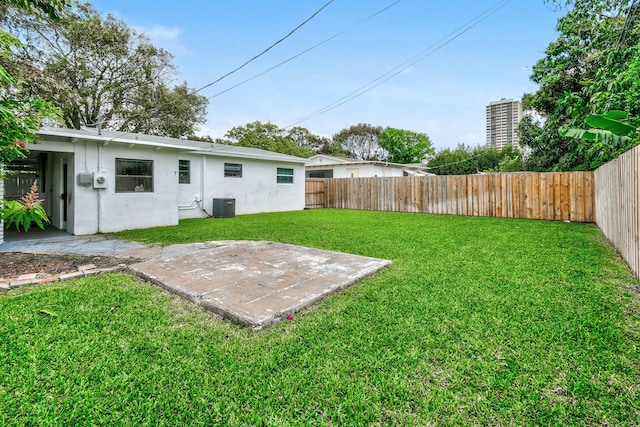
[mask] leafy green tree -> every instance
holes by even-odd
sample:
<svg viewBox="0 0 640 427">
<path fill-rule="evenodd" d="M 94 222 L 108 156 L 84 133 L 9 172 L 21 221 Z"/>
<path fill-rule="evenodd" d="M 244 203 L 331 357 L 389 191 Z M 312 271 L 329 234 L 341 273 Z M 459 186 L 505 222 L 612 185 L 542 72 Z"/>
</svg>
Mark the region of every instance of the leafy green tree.
<svg viewBox="0 0 640 427">
<path fill-rule="evenodd" d="M 216 143 L 217 141 L 209 135 L 199 136 L 195 135 L 191 135 L 186 139 L 190 140 L 203 142 Z"/>
<path fill-rule="evenodd" d="M 134 103 L 124 112 L 119 129 L 133 132 L 167 136 L 176 138 L 192 134 L 200 125 L 206 121 L 206 98 L 194 93 L 185 83 L 173 87 L 160 83 L 153 87 L 152 93 L 146 94 L 142 89 L 134 94 Z"/>
<path fill-rule="evenodd" d="M 318 154 L 324 154 L 338 157 L 342 157 L 349 158 L 349 152 L 338 142 L 333 142 L 332 140 L 328 146 L 324 146 L 322 150 Z"/>
<path fill-rule="evenodd" d="M 1 0 L 0 5 L 9 5 L 20 8 L 25 11 L 33 15 L 40 16 L 40 17 L 45 16 L 55 20 L 59 19 L 61 15 L 65 12 L 70 3 L 70 0 Z"/>
<path fill-rule="evenodd" d="M 218 140 L 217 142 L 246 147 L 256 148 L 269 151 L 296 156 L 308 158 L 313 154 L 308 148 L 299 146 L 293 141 L 287 138 L 285 130 L 271 123 L 261 123 L 259 120 L 244 126 L 237 126 L 228 131 L 225 135 L 226 140 Z"/>
<path fill-rule="evenodd" d="M 176 73 L 175 67 L 171 64 L 172 56 L 167 52 L 152 45 L 147 37 L 134 31 L 123 22 L 109 15 L 103 18 L 89 3 L 74 3 L 72 10 L 57 21 L 36 19 L 14 8 L 4 8 L 0 13 L 0 24 L 15 31 L 25 39 L 25 44 L 8 65 L 25 81 L 21 92 L 48 100 L 62 110 L 64 125 L 71 128 L 96 125 L 101 122 L 105 128 L 176 137 L 193 134 L 197 126 L 205 121 L 206 98 L 187 88 L 186 84 L 173 86 L 171 82 Z"/>
<path fill-rule="evenodd" d="M 480 164 L 478 166 L 479 170 L 489 173 L 490 172 L 515 172 L 523 170 L 523 153 L 512 146 L 506 146 L 500 150 L 486 147 L 481 147 L 490 153 L 495 153 L 495 158 L 490 154 L 489 158 L 492 158 L 494 163 L 484 167 Z"/>
<path fill-rule="evenodd" d="M 325 137 L 314 134 L 304 127 L 292 127 L 287 133 L 286 137 L 300 147 L 305 148 L 316 154 L 329 154 L 330 148 L 332 143 L 330 139 Z"/>
<path fill-rule="evenodd" d="M 426 134 L 413 132 L 413 131 L 397 129 L 386 127 L 379 137 L 379 145 L 388 152 L 388 156 L 387 160 L 394 163 L 406 164 L 411 163 L 418 163 L 427 159 L 428 156 L 435 153 L 430 140 Z"/>
<path fill-rule="evenodd" d="M 559 19 L 557 26 L 559 37 L 547 47 L 545 56 L 534 66 L 531 79 L 540 85 L 538 91 L 523 97 L 524 108 L 534 110 L 542 116 L 542 120 L 535 120 L 531 115 L 523 121 L 519 128 L 521 143 L 530 149 L 526 164 L 527 168 L 533 170 L 559 170 L 588 169 L 592 167 L 597 150 L 585 150 L 578 139 L 566 138 L 559 133 L 560 129 L 580 127 L 588 115 L 604 113 L 610 110 L 625 110 L 633 117 L 638 117 L 640 109 L 640 16 L 638 3 L 624 0 L 559 0 L 550 2 L 568 6 L 566 15 Z"/>
<path fill-rule="evenodd" d="M 17 37 L 1 29 L 0 31 L 0 165 L 9 163 L 14 160 L 25 156 L 26 148 L 26 143 L 35 141 L 37 137 L 37 131 L 45 118 L 57 118 L 57 110 L 47 102 L 27 94 L 21 94 L 21 82 L 13 77 L 5 67 L 10 61 L 14 49 L 20 48 L 22 44 Z M 52 19 L 58 19 L 68 2 L 61 0 L 39 0 L 35 1 L 19 0 L 2 0 L 0 7 L 6 7 L 11 6 L 21 8 L 24 13 L 30 13 L 38 17 L 45 15 Z M 4 178 L 4 168 L 0 168 L 0 179 Z"/>
<path fill-rule="evenodd" d="M 380 135 L 382 134 L 383 128 L 374 126 L 367 124 L 360 123 L 340 131 L 333 136 L 334 150 L 339 147 L 351 158 L 365 160 L 385 160 L 388 154 L 379 144 Z"/>
<path fill-rule="evenodd" d="M 484 146 L 479 146 L 472 148 L 460 144 L 456 149 L 444 149 L 437 152 L 428 162 L 428 171 L 438 175 L 458 175 L 473 174 L 481 172 L 510 172 L 522 170 L 522 153 L 511 146 L 507 146 L 501 150 Z"/>
<path fill-rule="evenodd" d="M 456 149 L 445 148 L 437 151 L 433 157 L 429 160 L 427 170 L 432 173 L 439 175 L 459 175 L 475 173 L 474 164 L 470 162 L 472 154 L 470 150 L 463 145 L 459 145 Z"/>
</svg>

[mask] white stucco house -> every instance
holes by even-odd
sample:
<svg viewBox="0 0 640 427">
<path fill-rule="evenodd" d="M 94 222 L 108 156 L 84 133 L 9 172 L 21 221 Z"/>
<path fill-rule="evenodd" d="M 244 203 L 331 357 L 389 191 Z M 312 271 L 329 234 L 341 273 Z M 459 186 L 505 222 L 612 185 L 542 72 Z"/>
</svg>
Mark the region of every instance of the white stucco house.
<svg viewBox="0 0 640 427">
<path fill-rule="evenodd" d="M 305 197 L 304 166 L 306 159 L 257 149 L 137 134 L 90 129 L 76 130 L 56 128 L 49 128 L 39 131 L 39 144 L 28 144 L 30 153 L 27 159 L 15 162 L 8 168 L 14 173 L 4 181 L 4 199 L 16 199 L 27 192 L 36 177 L 43 204 L 53 227 L 78 235 L 82 235 L 177 224 L 180 219 L 205 217 L 214 214 L 214 204 L 228 214 L 230 207 L 234 215 L 304 209 Z"/>
<path fill-rule="evenodd" d="M 306 164 L 305 169 L 305 176 L 308 178 L 346 178 L 369 177 L 395 177 L 421 175 L 433 175 L 425 171 L 425 165 L 407 164 L 401 164 L 379 161 L 372 161 L 360 160 L 319 154 L 311 157 Z"/>
</svg>

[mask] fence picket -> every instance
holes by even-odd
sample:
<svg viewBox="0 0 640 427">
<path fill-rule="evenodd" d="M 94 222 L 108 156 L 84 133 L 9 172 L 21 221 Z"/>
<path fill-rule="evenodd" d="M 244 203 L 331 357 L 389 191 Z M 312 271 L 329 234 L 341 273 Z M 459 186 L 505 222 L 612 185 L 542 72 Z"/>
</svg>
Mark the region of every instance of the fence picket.
<svg viewBox="0 0 640 427">
<path fill-rule="evenodd" d="M 596 202 L 593 172 L 568 172 L 564 173 L 512 173 L 453 176 L 361 178 L 320 179 L 307 179 L 305 203 L 307 208 L 328 207 L 358 209 L 482 216 L 490 216 L 552 220 L 569 220 L 583 222 L 593 222 L 598 213 L 594 206 Z"/>
</svg>

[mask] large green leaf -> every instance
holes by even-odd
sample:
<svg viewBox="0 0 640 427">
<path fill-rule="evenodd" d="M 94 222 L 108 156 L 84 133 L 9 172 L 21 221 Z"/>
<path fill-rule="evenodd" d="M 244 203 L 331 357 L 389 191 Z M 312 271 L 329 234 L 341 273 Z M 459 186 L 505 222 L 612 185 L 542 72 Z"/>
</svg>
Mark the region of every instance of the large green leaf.
<svg viewBox="0 0 640 427">
<path fill-rule="evenodd" d="M 624 136 L 617 135 L 610 131 L 601 129 L 590 129 L 586 130 L 580 129 L 571 128 L 567 129 L 563 129 L 559 132 L 562 136 L 594 142 L 601 142 L 612 146 L 619 147 L 625 146 L 630 142 L 631 138 Z"/>
<path fill-rule="evenodd" d="M 562 129 L 559 131 L 562 136 L 571 138 L 588 140 L 591 141 L 595 140 L 595 134 L 588 130 L 572 128 Z"/>
<path fill-rule="evenodd" d="M 5 69 L 1 65 L 0 68 L 0 83 L 3 83 L 7 85 L 12 84 L 12 80 L 11 77 Z"/>
<path fill-rule="evenodd" d="M 610 119 L 617 120 L 627 119 L 629 115 L 629 113 L 625 111 L 619 110 L 611 110 L 601 115 L 599 115 Z"/>
<path fill-rule="evenodd" d="M 621 111 L 614 110 L 604 114 L 594 115 L 590 115 L 585 119 L 588 124 L 596 128 L 603 129 L 609 131 L 615 135 L 622 136 L 629 136 L 636 130 L 634 126 L 619 120 L 621 118 L 626 118 L 627 114 Z M 624 116 L 620 116 L 620 113 L 624 113 Z"/>
</svg>

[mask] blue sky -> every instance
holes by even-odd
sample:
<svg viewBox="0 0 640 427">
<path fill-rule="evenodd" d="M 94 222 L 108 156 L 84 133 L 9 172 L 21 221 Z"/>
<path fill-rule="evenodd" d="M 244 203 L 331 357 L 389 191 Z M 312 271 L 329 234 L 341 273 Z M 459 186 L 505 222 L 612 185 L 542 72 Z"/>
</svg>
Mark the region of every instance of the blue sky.
<svg viewBox="0 0 640 427">
<path fill-rule="evenodd" d="M 418 55 L 428 55 L 390 79 L 347 103 L 299 124 L 312 132 L 329 137 L 344 128 L 360 123 L 399 128 L 426 133 L 436 148 L 455 147 L 459 142 L 474 146 L 485 142 L 485 105 L 501 98 L 521 98 L 523 93 L 535 91 L 537 86 L 528 79 L 532 68 L 550 42 L 556 39 L 555 24 L 562 14 L 542 0 L 511 0 L 477 25 L 436 51 L 426 49 L 505 0 L 402 0 L 384 12 L 363 22 L 368 17 L 392 4 L 394 0 L 336 0 L 290 37 L 250 64 L 200 93 L 210 97 L 266 70 L 358 23 L 356 27 L 266 74 L 210 100 L 207 122 L 199 133 L 221 138 L 230 128 L 258 120 L 286 127 L 319 111 L 400 66 Z M 94 0 L 93 5 L 103 14 L 110 13 L 151 38 L 154 43 L 172 53 L 180 74 L 177 82 L 186 81 L 191 88 L 200 88 L 239 66 L 287 34 L 325 4 L 328 0 L 216 0 L 206 1 Z"/>
</svg>

